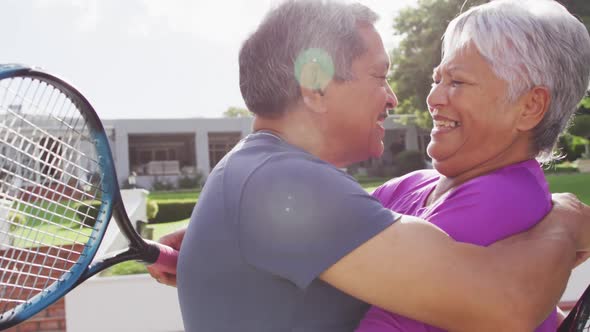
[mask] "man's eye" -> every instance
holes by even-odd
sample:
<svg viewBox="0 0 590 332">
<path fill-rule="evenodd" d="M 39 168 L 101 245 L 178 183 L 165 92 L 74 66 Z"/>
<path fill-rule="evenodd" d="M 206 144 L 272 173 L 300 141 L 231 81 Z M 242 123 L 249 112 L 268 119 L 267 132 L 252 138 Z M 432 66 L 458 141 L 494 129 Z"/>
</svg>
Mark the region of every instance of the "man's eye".
<svg viewBox="0 0 590 332">
<path fill-rule="evenodd" d="M 464 84 L 464 82 L 456 80 L 452 80 L 451 83 L 451 85 L 457 87 L 455 86 L 459 86 L 463 84 Z"/>
</svg>

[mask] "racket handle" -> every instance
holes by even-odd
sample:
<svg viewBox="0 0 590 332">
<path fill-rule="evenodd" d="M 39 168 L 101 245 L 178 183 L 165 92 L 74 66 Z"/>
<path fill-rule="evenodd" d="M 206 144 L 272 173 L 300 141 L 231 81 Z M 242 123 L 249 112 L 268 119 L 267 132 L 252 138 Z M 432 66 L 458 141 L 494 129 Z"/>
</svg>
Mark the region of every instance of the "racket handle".
<svg viewBox="0 0 590 332">
<path fill-rule="evenodd" d="M 176 275 L 176 271 L 179 252 L 171 247 L 155 242 L 150 242 L 158 247 L 160 253 L 157 259 L 154 263 L 149 265 L 161 271 L 175 275 Z"/>
</svg>

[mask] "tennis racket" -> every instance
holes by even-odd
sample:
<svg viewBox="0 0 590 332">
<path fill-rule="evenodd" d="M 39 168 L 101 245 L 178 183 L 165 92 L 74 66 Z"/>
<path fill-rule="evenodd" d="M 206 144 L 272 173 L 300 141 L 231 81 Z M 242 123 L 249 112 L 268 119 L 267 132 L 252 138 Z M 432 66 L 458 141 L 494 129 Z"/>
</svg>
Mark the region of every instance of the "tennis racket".
<svg viewBox="0 0 590 332">
<path fill-rule="evenodd" d="M 162 271 L 174 272 L 176 268 L 177 252 L 171 248 L 143 240 L 134 229 L 125 211 L 106 132 L 92 106 L 76 89 L 63 80 L 38 69 L 19 65 L 0 65 L 0 331 L 27 319 L 56 301 L 82 282 L 101 271 L 123 261 L 134 260 L 157 264 Z M 94 258 L 112 217 L 129 242 L 128 249 L 103 257 Z"/>
<path fill-rule="evenodd" d="M 578 300 L 576 304 L 559 327 L 558 332 L 585 332 L 590 331 L 590 287 L 588 287 L 583 294 Z"/>
</svg>

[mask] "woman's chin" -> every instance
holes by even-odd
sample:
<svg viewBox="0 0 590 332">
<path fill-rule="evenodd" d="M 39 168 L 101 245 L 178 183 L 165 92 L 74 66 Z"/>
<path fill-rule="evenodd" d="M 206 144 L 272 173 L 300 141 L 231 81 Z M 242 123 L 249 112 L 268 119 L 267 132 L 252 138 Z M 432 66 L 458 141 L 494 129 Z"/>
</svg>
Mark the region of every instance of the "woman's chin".
<svg viewBox="0 0 590 332">
<path fill-rule="evenodd" d="M 456 169 L 457 168 L 453 167 L 447 163 L 439 161 L 433 158 L 432 161 L 432 165 L 435 170 L 440 174 L 446 177 L 455 177 L 460 174 L 459 173 Z"/>
</svg>

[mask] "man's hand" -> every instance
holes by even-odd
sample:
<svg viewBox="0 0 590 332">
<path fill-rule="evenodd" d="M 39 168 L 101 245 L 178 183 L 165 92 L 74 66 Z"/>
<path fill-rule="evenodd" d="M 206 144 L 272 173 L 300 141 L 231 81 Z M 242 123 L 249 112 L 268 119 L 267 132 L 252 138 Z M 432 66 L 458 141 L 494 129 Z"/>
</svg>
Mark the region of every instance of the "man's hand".
<svg viewBox="0 0 590 332">
<path fill-rule="evenodd" d="M 159 242 L 172 248 L 176 250 L 179 250 L 185 234 L 186 228 L 181 229 L 166 235 L 159 239 L 158 243 Z M 160 283 L 171 286 L 176 287 L 176 274 L 167 273 L 157 269 L 153 266 L 148 266 L 147 268 L 151 276 L 155 279 Z"/>
<path fill-rule="evenodd" d="M 565 231 L 572 240 L 577 251 L 577 256 L 576 267 L 590 257 L 590 207 L 582 202 L 573 194 L 565 193 L 563 194 L 553 194 L 552 197 L 554 204 L 554 208 L 547 216 L 546 221 L 553 223 L 552 227 L 557 223 L 560 227 L 556 228 L 556 232 Z"/>
</svg>

